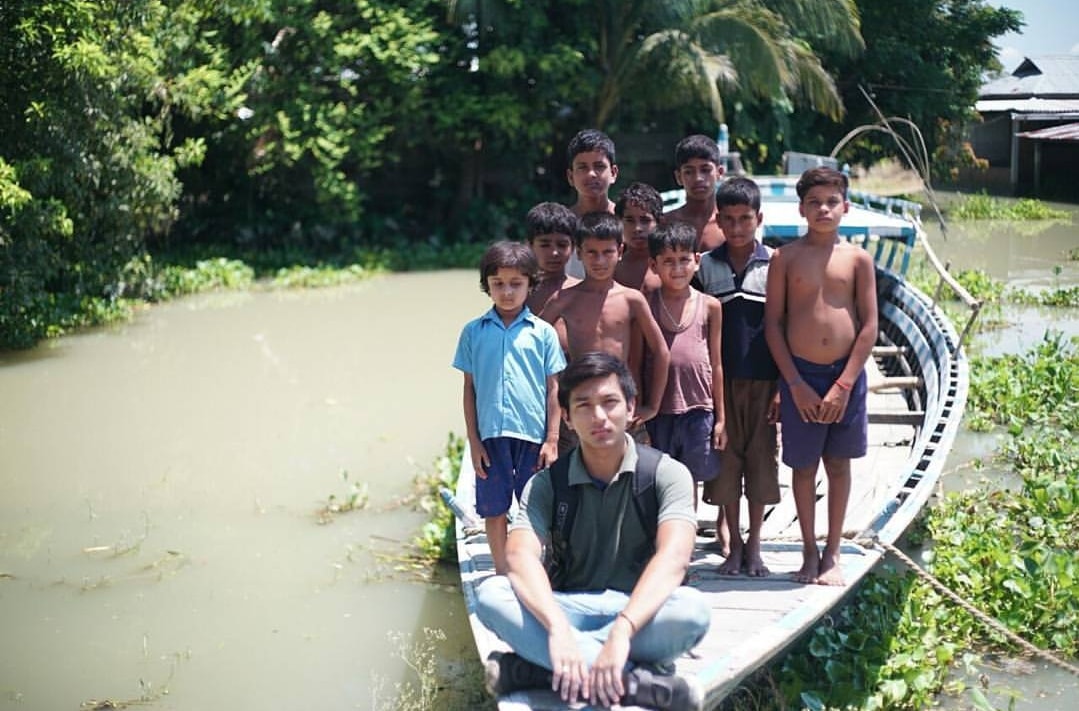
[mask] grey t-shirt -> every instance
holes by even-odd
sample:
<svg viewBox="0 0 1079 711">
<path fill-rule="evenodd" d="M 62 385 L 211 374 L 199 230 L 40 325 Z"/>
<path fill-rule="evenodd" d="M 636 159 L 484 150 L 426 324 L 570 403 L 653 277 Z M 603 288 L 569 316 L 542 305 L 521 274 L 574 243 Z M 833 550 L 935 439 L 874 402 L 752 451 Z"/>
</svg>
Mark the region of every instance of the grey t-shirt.
<svg viewBox="0 0 1079 711">
<path fill-rule="evenodd" d="M 572 557 L 562 590 L 597 591 L 608 589 L 631 592 L 648 561 L 647 554 L 651 544 L 633 504 L 632 481 L 637 462 L 636 445 L 627 434 L 627 448 L 618 473 L 605 489 L 600 489 L 586 471 L 577 447 L 570 454 L 569 483 L 580 488 L 580 497 L 570 541 Z M 683 520 L 696 527 L 696 519 L 693 507 L 694 490 L 692 478 L 686 466 L 663 454 L 657 469 L 655 486 L 659 505 L 657 525 L 669 520 Z M 518 512 L 509 530 L 524 529 L 533 531 L 545 546 L 551 541 L 553 494 L 549 469 L 537 473 L 526 485 Z"/>
</svg>

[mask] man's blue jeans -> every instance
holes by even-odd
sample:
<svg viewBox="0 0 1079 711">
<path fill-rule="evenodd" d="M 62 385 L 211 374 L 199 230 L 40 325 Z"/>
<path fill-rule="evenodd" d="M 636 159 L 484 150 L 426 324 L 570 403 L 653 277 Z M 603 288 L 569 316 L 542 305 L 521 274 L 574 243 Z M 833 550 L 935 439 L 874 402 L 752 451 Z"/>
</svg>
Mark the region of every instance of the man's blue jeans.
<svg viewBox="0 0 1079 711">
<path fill-rule="evenodd" d="M 637 664 L 663 664 L 672 662 L 699 642 L 707 632 L 710 622 L 711 612 L 702 593 L 693 588 L 683 586 L 676 589 L 649 623 L 640 628 L 631 641 L 628 669 Z M 505 576 L 493 576 L 480 585 L 477 592 L 477 616 L 520 656 L 547 669 L 551 669 L 547 631 L 519 600 Z M 597 657 L 619 612 L 623 610 L 629 599 L 629 594 L 612 590 L 596 592 L 554 592 L 555 597 L 575 631 L 579 648 L 586 663 L 591 666 Z"/>
</svg>

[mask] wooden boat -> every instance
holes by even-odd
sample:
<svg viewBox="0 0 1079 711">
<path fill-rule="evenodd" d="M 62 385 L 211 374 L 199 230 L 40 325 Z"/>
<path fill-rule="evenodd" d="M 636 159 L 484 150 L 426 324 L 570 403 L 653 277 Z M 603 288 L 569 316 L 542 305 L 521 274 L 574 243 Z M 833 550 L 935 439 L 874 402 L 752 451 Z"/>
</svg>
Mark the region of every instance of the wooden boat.
<svg viewBox="0 0 1079 711">
<path fill-rule="evenodd" d="M 710 538 L 699 538 L 691 565 L 690 583 L 707 594 L 713 610 L 710 632 L 697 647 L 677 661 L 677 674 L 696 676 L 705 691 L 705 708 L 713 708 L 751 673 L 771 661 L 838 604 L 885 555 L 882 543 L 893 544 L 926 504 L 934 490 L 961 420 L 968 389 L 968 365 L 960 343 L 977 313 L 978 303 L 950 277 L 932 252 L 920 227 L 919 205 L 901 200 L 881 200 L 851 191 L 852 210 L 843 220 L 842 235 L 871 251 L 877 264 L 879 339 L 869 363 L 869 453 L 852 463 L 852 483 L 840 563 L 847 587 L 797 584 L 788 575 L 801 566 L 801 538 L 790 488 L 790 469 L 780 467 L 781 501 L 766 511 L 762 537 L 763 558 L 772 575 L 761 578 L 721 576 L 716 571 L 723 558 L 709 547 Z M 467 451 L 463 460 L 455 504 L 460 512 L 457 541 L 462 587 L 480 659 L 507 647 L 475 617 L 475 589 L 494 570 L 481 526 L 468 526 L 474 476 Z M 805 225 L 798 215 L 793 176 L 757 179 L 765 199 L 763 237 L 767 244 L 796 238 Z M 971 308 L 970 320 L 959 334 L 935 302 L 904 279 L 912 253 L 919 242 L 942 280 Z M 567 708 L 553 693 L 545 690 L 512 693 L 499 699 L 499 708 L 508 711 Z M 818 475 L 818 538 L 825 536 L 827 499 L 823 471 Z M 715 508 L 702 505 L 701 521 L 715 521 Z M 681 195 L 672 192 L 664 197 L 675 202 Z"/>
</svg>

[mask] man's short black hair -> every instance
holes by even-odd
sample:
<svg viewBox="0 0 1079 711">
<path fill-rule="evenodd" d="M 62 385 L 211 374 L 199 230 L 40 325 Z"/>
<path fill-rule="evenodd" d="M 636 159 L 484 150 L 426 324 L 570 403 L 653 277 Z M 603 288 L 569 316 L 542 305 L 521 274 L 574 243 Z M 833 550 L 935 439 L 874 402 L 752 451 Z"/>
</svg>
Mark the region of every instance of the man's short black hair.
<svg viewBox="0 0 1079 711">
<path fill-rule="evenodd" d="M 480 266 L 480 280 L 481 290 L 485 293 L 490 293 L 486 278 L 496 274 L 500 268 L 510 268 L 517 269 L 528 278 L 530 290 L 537 284 L 539 265 L 534 253 L 528 245 L 518 242 L 504 240 L 492 244 L 486 251 L 481 259 Z"/>
<path fill-rule="evenodd" d="M 572 168 L 575 157 L 582 152 L 596 151 L 605 154 L 608 160 L 613 166 L 616 162 L 614 142 L 608 135 L 597 129 L 585 129 L 578 132 L 569 142 L 567 150 L 567 165 Z"/>
<path fill-rule="evenodd" d="M 596 378 L 604 378 L 614 373 L 617 377 L 619 385 L 627 403 L 634 401 L 637 395 L 636 384 L 626 364 L 615 356 L 602 352 L 590 352 L 572 360 L 559 376 L 558 400 L 561 407 L 566 410 L 570 410 L 570 400 L 573 390 L 586 381 Z"/>
<path fill-rule="evenodd" d="M 761 211 L 761 194 L 758 186 L 753 180 L 743 177 L 734 177 L 724 181 L 719 187 L 716 193 L 716 201 L 717 209 L 727 206 L 745 205 L 751 207 L 756 213 Z"/>
</svg>

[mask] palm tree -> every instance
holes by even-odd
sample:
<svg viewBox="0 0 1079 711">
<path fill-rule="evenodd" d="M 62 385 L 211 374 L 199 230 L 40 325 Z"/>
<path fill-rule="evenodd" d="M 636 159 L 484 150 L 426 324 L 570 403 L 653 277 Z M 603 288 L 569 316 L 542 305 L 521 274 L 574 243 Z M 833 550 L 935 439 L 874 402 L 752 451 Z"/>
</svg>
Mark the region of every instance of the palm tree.
<svg viewBox="0 0 1079 711">
<path fill-rule="evenodd" d="M 602 0 L 594 4 L 597 14 L 597 66 L 602 74 L 591 113 L 591 123 L 602 128 L 633 87 L 644 87 L 652 97 L 660 93 L 672 102 L 699 101 L 707 105 L 717 121 L 723 121 L 722 89 L 735 90 L 758 99 L 788 99 L 836 119 L 843 115 L 842 103 L 834 82 L 821 65 L 813 49 L 826 47 L 852 57 L 864 48 L 855 0 L 689 0 L 658 2 L 646 0 Z"/>
</svg>

